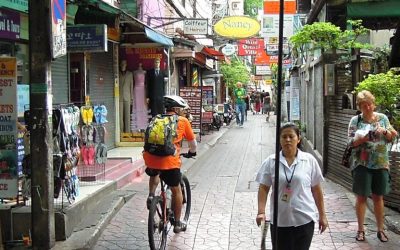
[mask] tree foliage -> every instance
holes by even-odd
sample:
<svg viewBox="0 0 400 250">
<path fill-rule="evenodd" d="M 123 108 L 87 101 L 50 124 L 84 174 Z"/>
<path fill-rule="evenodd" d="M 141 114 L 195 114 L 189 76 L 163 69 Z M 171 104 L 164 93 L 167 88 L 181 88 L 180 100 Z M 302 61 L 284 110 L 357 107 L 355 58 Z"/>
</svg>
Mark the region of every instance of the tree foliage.
<svg viewBox="0 0 400 250">
<path fill-rule="evenodd" d="M 244 14 L 253 17 L 257 17 L 258 13 L 258 10 L 263 8 L 263 0 L 245 0 L 244 3 Z"/>
<path fill-rule="evenodd" d="M 290 42 L 294 50 L 298 52 L 304 52 L 308 50 L 323 49 L 323 50 L 336 49 L 365 48 L 369 48 L 369 44 L 365 44 L 357 42 L 357 38 L 361 35 L 365 34 L 369 31 L 362 24 L 362 20 L 349 20 L 348 23 L 352 28 L 352 29 L 341 31 L 340 27 L 337 26 L 329 22 L 316 22 L 312 24 L 306 25 L 298 32 L 290 38 Z"/>
<path fill-rule="evenodd" d="M 233 89 L 235 85 L 239 80 L 241 82 L 246 85 L 250 78 L 250 74 L 246 66 L 238 59 L 233 59 L 230 64 L 224 63 L 222 64 L 220 69 L 224 79 L 229 89 Z"/>
<path fill-rule="evenodd" d="M 400 114 L 399 110 L 397 106 L 400 100 L 400 76 L 394 71 L 391 70 L 386 73 L 374 74 L 370 75 L 359 84 L 355 89 L 357 93 L 363 90 L 367 90 L 371 92 L 375 97 L 375 101 L 377 106 L 380 111 L 388 115 L 392 125 L 396 128 L 396 130 L 400 129 Z"/>
</svg>

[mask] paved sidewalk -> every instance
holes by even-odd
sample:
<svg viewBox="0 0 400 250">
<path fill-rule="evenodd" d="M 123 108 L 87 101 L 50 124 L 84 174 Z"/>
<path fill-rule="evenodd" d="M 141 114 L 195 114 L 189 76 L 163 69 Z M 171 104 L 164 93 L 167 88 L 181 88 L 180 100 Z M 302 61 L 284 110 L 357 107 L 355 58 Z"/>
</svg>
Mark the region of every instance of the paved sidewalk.
<svg viewBox="0 0 400 250">
<path fill-rule="evenodd" d="M 237 186 L 237 170 L 233 169 L 226 175 L 219 175 L 209 185 L 201 182 L 205 177 L 210 168 L 205 165 L 203 170 L 190 177 L 191 183 L 195 185 L 192 189 L 192 211 L 187 232 L 176 235 L 170 232 L 167 249 L 182 250 L 189 249 L 212 250 L 239 249 L 259 249 L 260 235 L 260 230 L 255 224 L 257 196 L 253 183 L 249 183 L 249 191 L 236 190 Z M 400 235 L 390 231 L 386 232 L 390 241 L 382 244 L 376 236 L 374 215 L 368 210 L 366 217 L 366 242 L 356 242 L 355 237 L 357 229 L 357 224 L 354 206 L 354 195 L 347 190 L 327 179 L 323 185 L 326 210 L 329 223 L 329 228 L 322 234 L 318 234 L 317 229 L 314 236 L 311 249 L 382 249 L 391 250 L 400 249 Z M 137 192 L 136 196 L 125 205 L 106 228 L 93 249 L 148 249 L 147 236 L 147 210 L 144 205 L 147 195 L 147 182 L 148 178 L 144 176 L 142 181 L 126 188 Z M 200 146 L 198 158 L 216 143 L 224 130 L 221 134 L 213 133 L 213 139 Z M 396 225 L 396 221 L 389 218 L 398 218 L 398 212 L 387 210 L 387 221 Z M 184 170 L 188 170 L 193 164 L 186 159 Z M 268 232 L 267 241 L 267 249 L 271 249 L 270 237 Z M 246 128 L 237 128 L 233 126 L 231 129 L 249 129 L 250 126 Z M 206 157 L 212 157 L 209 151 Z M 213 151 L 219 150 L 217 145 L 216 147 Z M 224 173 L 227 171 L 215 170 Z M 255 115 L 253 119 L 259 119 Z"/>
</svg>

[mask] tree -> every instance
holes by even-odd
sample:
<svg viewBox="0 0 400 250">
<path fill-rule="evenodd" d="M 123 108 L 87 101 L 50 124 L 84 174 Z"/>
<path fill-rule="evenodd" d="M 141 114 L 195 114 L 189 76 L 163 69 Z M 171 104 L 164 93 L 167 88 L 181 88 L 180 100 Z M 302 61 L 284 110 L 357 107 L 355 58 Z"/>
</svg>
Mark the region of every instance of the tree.
<svg viewBox="0 0 400 250">
<path fill-rule="evenodd" d="M 400 111 L 397 106 L 399 102 L 400 98 L 400 75 L 393 70 L 391 70 L 386 73 L 374 74 L 370 75 L 359 84 L 355 89 L 357 93 L 363 90 L 367 90 L 371 92 L 375 97 L 375 102 L 379 110 L 387 115 L 391 123 L 397 131 L 400 129 Z"/>
<path fill-rule="evenodd" d="M 236 58 L 231 61 L 231 64 L 224 63 L 222 64 L 220 69 L 224 79 L 227 84 L 228 88 L 232 90 L 235 86 L 235 84 L 239 81 L 243 83 L 243 84 L 247 84 L 250 78 L 250 74 L 246 66 L 243 62 Z"/>
<path fill-rule="evenodd" d="M 249 15 L 251 17 L 257 17 L 258 15 L 258 10 L 263 8 L 263 0 L 245 0 L 244 3 L 244 13 L 245 15 Z"/>
</svg>

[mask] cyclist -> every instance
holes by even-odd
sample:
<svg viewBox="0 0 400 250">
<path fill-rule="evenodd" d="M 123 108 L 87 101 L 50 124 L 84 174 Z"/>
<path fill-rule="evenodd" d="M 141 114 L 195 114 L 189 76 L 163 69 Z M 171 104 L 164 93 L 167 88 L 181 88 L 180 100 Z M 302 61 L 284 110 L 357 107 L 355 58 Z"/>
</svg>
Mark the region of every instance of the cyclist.
<svg viewBox="0 0 400 250">
<path fill-rule="evenodd" d="M 181 174 L 180 170 L 181 164 L 180 154 L 181 146 L 181 142 L 184 138 L 188 141 L 189 151 L 182 156 L 189 158 L 196 156 L 196 150 L 197 144 L 195 136 L 190 123 L 186 117 L 184 117 L 184 109 L 188 107 L 187 102 L 182 97 L 174 95 L 170 95 L 168 96 L 164 96 L 164 103 L 166 111 L 166 115 L 178 115 L 177 130 L 177 135 L 174 141 L 176 149 L 176 154 L 172 156 L 159 156 L 153 155 L 147 152 L 142 153 L 146 167 L 145 173 L 150 176 L 149 185 L 149 195 L 147 199 L 147 208 L 149 208 L 157 187 L 160 181 L 159 177 L 170 187 L 172 194 L 172 208 L 174 212 L 175 223 L 173 233 L 179 233 L 186 230 L 186 222 L 180 222 L 183 198 L 180 184 L 181 178 Z"/>
</svg>

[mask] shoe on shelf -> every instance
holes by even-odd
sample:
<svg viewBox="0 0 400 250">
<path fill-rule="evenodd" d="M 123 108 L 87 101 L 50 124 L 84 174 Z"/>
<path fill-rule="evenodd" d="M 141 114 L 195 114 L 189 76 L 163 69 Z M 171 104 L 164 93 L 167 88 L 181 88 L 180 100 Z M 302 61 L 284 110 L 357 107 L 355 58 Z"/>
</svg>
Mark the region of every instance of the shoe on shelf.
<svg viewBox="0 0 400 250">
<path fill-rule="evenodd" d="M 186 223 L 180 221 L 176 221 L 175 224 L 173 231 L 175 234 L 179 234 L 178 233 L 186 231 L 187 227 Z"/>
<path fill-rule="evenodd" d="M 151 204 L 154 197 L 155 196 L 148 196 L 146 203 L 147 209 L 150 209 Z"/>
</svg>

